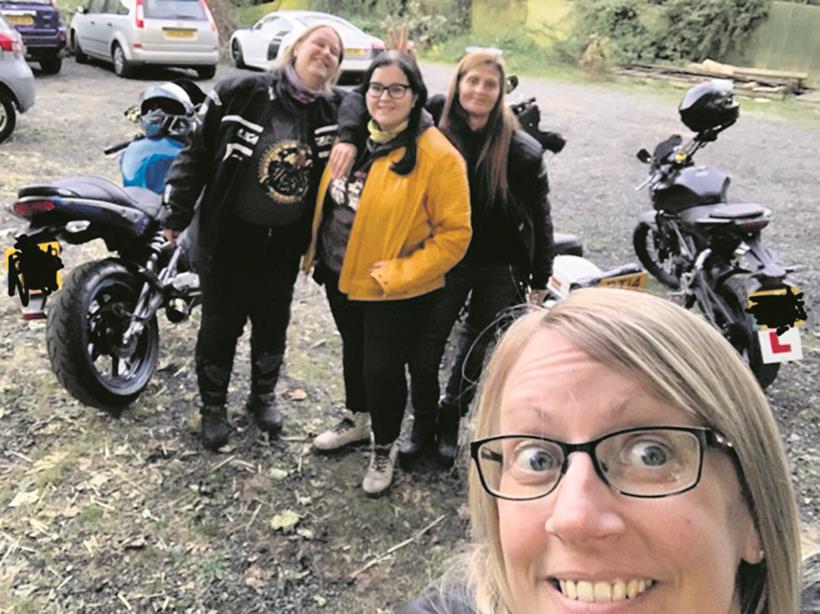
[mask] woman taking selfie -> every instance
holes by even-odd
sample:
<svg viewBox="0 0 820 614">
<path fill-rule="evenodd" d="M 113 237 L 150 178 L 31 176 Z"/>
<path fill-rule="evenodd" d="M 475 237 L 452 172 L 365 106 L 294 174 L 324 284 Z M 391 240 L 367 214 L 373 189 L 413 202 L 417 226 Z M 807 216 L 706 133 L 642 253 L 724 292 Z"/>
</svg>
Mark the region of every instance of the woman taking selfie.
<svg viewBox="0 0 820 614">
<path fill-rule="evenodd" d="M 200 194 L 198 264 L 202 290 L 202 315 L 196 350 L 196 368 L 201 401 L 201 433 L 204 445 L 213 450 L 227 443 L 230 431 L 226 410 L 227 393 L 237 341 L 248 317 L 251 321 L 251 393 L 245 406 L 262 430 L 274 434 L 282 428 L 282 416 L 273 396 L 285 350 L 285 334 L 290 315 L 290 305 L 300 257 L 308 244 L 312 206 L 317 186 L 336 132 L 336 112 L 342 96 L 330 88 L 337 75 L 343 56 L 342 40 L 330 26 L 320 25 L 306 29 L 286 52 L 281 63 L 269 73 L 231 78 L 220 82 L 209 95 L 200 112 L 201 121 L 170 170 L 165 191 L 163 221 L 166 237 L 172 241 L 191 222 Z"/>
<path fill-rule="evenodd" d="M 460 417 L 466 413 L 473 398 L 487 348 L 500 315 L 510 304 L 524 301 L 523 288 L 530 287 L 530 301 L 541 303 L 553 263 L 553 228 L 548 197 L 548 179 L 541 146 L 520 129 L 504 98 L 505 72 L 503 61 L 497 53 L 479 51 L 468 54 L 460 62 L 443 107 L 439 127 L 464 156 L 469 174 L 473 236 L 464 259 L 448 273 L 444 290 L 438 295 L 431 320 L 418 350 L 418 393 L 413 395 L 414 419 L 411 437 L 400 447 L 400 461 L 408 465 L 436 443 L 436 458 L 445 467 L 451 466 L 456 454 Z M 448 335 L 469 297 L 466 329 L 460 337 L 444 395 L 440 403 L 438 373 Z"/>
<path fill-rule="evenodd" d="M 343 365 L 347 408 L 350 413 L 337 425 L 314 439 L 315 448 L 327 452 L 370 437 L 371 423 L 375 445 L 362 489 L 373 497 L 385 491 L 392 482 L 396 446 L 407 397 L 405 367 L 411 360 L 439 289 L 444 285 L 444 274 L 463 257 L 471 235 L 467 177 L 462 157 L 434 125 L 424 110 L 427 92 L 414 58 L 391 51 L 373 61 L 359 89 L 367 108 L 367 142 L 361 145 L 350 175 L 333 181 L 329 167 L 322 178 L 313 225 L 314 240 L 304 262 L 308 268 L 316 261 L 316 278 L 324 283 L 332 312 L 343 341 Z M 415 366 L 409 365 L 415 395 Z"/>
<path fill-rule="evenodd" d="M 470 499 L 472 533 L 477 544 L 461 578 L 454 575 L 406 607 L 405 614 L 436 612 L 524 613 L 613 612 L 744 614 L 797 614 L 799 583 L 799 527 L 785 454 L 770 408 L 755 381 L 728 343 L 702 319 L 661 298 L 622 290 L 579 290 L 547 312 L 540 310 L 522 317 L 507 330 L 490 361 L 482 385 L 471 452 Z"/>
</svg>

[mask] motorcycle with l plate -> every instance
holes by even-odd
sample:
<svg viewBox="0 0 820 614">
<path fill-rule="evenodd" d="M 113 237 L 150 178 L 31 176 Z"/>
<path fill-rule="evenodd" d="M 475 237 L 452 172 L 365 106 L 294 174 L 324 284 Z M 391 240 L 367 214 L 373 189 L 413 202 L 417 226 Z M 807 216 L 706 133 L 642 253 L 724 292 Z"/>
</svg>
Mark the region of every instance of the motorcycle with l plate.
<svg viewBox="0 0 820 614">
<path fill-rule="evenodd" d="M 740 352 L 763 389 L 775 381 L 781 362 L 803 359 L 799 328 L 806 318 L 801 292 L 789 276 L 795 269 L 779 265 L 775 254 L 762 243 L 761 232 L 771 221 L 771 210 L 756 204 L 727 202 L 729 178 L 715 167 L 694 165 L 694 154 L 736 122 L 739 112 L 730 81 L 714 80 L 694 86 L 685 95 L 679 107 L 680 119 L 697 134 L 685 145 L 680 135 L 673 135 L 657 145 L 651 155 L 645 148 L 638 152 L 638 159 L 649 165 L 649 176 L 637 189 L 648 186 L 653 209 L 642 214 L 633 234 L 633 246 L 640 261 L 651 274 L 681 297 L 687 309 L 697 305 L 701 313 Z"/>
<path fill-rule="evenodd" d="M 137 115 L 146 134 L 106 150 L 110 153 L 125 149 L 120 165 L 124 188 L 100 177 L 76 175 L 21 188 L 11 211 L 28 222 L 28 227 L 16 236 L 15 246 L 6 249 L 9 296 L 19 295 L 25 320 L 47 316 L 46 339 L 51 367 L 64 388 L 82 403 L 115 412 L 136 399 L 151 379 L 159 354 L 159 330 L 156 315 L 161 308 L 172 323 L 183 321 L 200 300 L 199 279 L 190 266 L 189 241 L 181 240 L 172 248 L 163 237 L 158 219 L 164 175 L 179 146 L 168 147 L 169 136 L 183 139 L 195 112 L 186 92 L 171 84 L 148 87 Z M 62 284 L 60 250 L 62 244 L 77 245 L 101 238 L 111 256 L 76 266 Z M 170 105 L 174 97 L 187 103 L 176 113 Z M 46 315 L 46 301 L 56 292 Z"/>
</svg>

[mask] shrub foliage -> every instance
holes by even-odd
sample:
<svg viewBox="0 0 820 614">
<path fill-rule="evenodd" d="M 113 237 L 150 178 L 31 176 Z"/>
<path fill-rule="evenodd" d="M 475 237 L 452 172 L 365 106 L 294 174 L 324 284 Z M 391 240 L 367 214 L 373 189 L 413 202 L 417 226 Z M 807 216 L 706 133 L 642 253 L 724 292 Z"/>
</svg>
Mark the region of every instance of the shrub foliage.
<svg viewBox="0 0 820 614">
<path fill-rule="evenodd" d="M 683 61 L 701 61 L 706 58 L 723 59 L 732 48 L 740 44 L 760 19 L 767 15 L 772 0 L 583 0 L 574 3 L 574 24 L 570 42 L 578 57 L 582 56 L 592 42 L 599 46 L 602 40 L 608 41 L 613 59 L 618 62 L 665 60 L 674 62 Z"/>
</svg>

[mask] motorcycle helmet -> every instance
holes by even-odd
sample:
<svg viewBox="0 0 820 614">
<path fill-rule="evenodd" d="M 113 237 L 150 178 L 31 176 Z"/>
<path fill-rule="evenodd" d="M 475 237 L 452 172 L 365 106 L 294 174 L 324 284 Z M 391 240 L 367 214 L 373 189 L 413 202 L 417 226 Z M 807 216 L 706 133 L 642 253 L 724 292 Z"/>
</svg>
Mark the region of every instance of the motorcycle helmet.
<svg viewBox="0 0 820 614">
<path fill-rule="evenodd" d="M 139 115 L 138 122 L 148 138 L 159 138 L 165 136 L 181 140 L 186 136 L 190 128 L 195 108 L 188 93 L 179 84 L 168 82 L 163 84 L 152 86 L 143 91 L 139 98 Z"/>
<path fill-rule="evenodd" d="M 698 133 L 715 128 L 725 128 L 735 123 L 739 114 L 739 107 L 733 97 L 733 84 L 730 80 L 715 79 L 697 85 L 688 90 L 679 106 L 679 114 L 682 121 L 687 127 Z"/>
</svg>

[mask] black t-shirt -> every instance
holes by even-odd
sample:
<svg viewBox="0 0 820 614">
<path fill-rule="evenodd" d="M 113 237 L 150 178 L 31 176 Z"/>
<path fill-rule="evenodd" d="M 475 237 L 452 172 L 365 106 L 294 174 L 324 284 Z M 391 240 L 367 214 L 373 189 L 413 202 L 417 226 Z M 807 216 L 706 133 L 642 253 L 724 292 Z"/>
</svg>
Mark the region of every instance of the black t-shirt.
<svg viewBox="0 0 820 614">
<path fill-rule="evenodd" d="M 306 201 L 315 162 L 313 152 L 309 144 L 303 141 L 295 126 L 289 129 L 289 117 L 274 112 L 273 117 L 261 136 L 245 166 L 244 178 L 238 182 L 239 189 L 236 195 L 235 211 L 237 216 L 249 223 L 268 226 L 284 226 L 297 221 L 305 215 L 308 205 Z"/>
</svg>

